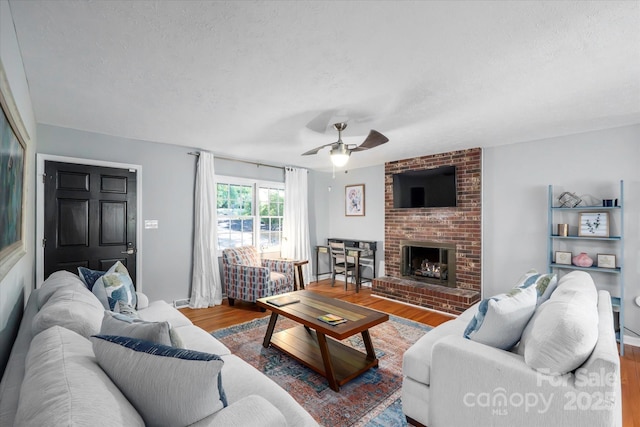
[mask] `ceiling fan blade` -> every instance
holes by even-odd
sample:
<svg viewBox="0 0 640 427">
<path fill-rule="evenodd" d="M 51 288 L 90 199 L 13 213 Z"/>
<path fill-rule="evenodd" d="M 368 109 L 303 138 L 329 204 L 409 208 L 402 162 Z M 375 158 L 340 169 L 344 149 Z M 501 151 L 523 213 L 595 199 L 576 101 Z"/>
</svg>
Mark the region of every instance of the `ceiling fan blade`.
<svg viewBox="0 0 640 427">
<path fill-rule="evenodd" d="M 334 145 L 336 143 L 329 143 L 315 148 L 306 152 L 302 154 L 303 156 L 308 155 L 313 155 L 317 154 L 320 150 L 326 147 Z"/>
<path fill-rule="evenodd" d="M 389 141 L 387 137 L 375 130 L 371 130 L 369 134 L 362 144 L 350 151 L 363 151 L 369 149 L 374 148 L 385 143 Z"/>
</svg>

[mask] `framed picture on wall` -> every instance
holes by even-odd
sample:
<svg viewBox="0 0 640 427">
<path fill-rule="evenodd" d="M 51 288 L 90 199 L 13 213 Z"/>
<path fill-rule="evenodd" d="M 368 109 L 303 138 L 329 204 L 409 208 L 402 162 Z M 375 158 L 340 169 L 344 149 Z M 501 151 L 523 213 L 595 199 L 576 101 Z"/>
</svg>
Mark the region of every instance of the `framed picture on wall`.
<svg viewBox="0 0 640 427">
<path fill-rule="evenodd" d="M 345 216 L 365 216 L 365 184 L 358 184 L 356 185 L 349 185 L 345 186 Z"/>
<path fill-rule="evenodd" d="M 25 253 L 25 182 L 27 142 L 29 137 L 11 93 L 4 70 L 0 63 L 0 103 L 1 107 L 0 118 L 0 281 Z"/>
</svg>

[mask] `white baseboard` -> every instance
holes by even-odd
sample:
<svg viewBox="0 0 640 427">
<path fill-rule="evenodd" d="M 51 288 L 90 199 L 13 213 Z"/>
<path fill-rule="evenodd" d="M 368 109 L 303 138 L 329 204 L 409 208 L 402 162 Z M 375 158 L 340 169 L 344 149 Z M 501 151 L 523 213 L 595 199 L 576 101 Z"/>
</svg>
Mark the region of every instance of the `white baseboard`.
<svg viewBox="0 0 640 427">
<path fill-rule="evenodd" d="M 181 308 L 188 307 L 190 302 L 190 298 L 185 298 L 183 299 L 174 300 L 173 303 L 173 304 L 175 308 Z"/>
<path fill-rule="evenodd" d="M 624 336 L 624 341 L 625 345 L 629 345 L 637 347 L 640 347 L 640 338 L 627 335 Z"/>
</svg>

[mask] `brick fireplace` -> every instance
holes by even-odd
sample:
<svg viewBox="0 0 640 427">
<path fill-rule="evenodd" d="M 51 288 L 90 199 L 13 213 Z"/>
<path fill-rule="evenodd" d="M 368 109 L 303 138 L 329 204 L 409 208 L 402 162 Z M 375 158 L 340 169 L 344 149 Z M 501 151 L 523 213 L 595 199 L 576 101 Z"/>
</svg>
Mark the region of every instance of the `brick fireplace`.
<svg viewBox="0 0 640 427">
<path fill-rule="evenodd" d="M 476 148 L 385 163 L 385 246 L 384 255 L 386 276 L 375 279 L 372 288 L 373 294 L 458 315 L 480 299 L 481 281 L 481 148 Z M 393 175 L 402 172 L 437 168 L 443 166 L 456 166 L 457 206 L 444 208 L 393 208 Z M 429 260 L 429 266 L 416 258 L 408 262 L 414 263 L 413 273 L 418 269 L 418 274 L 405 275 L 407 266 L 402 264 L 407 243 L 414 248 L 428 247 L 445 248 L 446 268 L 455 267 L 454 280 L 443 284 L 440 277 L 436 279 L 433 256 L 425 252 L 425 258 Z M 412 249 L 414 254 L 421 249 Z M 439 258 L 438 263 L 445 263 Z M 428 277 L 433 272 L 433 277 Z"/>
</svg>

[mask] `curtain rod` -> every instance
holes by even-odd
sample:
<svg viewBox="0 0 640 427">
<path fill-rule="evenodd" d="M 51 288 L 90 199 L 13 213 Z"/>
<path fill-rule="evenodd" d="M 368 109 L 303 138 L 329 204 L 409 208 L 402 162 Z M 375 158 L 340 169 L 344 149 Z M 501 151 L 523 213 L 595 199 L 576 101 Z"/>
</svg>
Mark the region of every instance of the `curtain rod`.
<svg viewBox="0 0 640 427">
<path fill-rule="evenodd" d="M 214 158 L 224 160 L 239 162 L 248 164 L 252 164 L 257 166 L 260 167 L 260 166 L 274 168 L 284 170 L 287 168 L 285 167 L 272 165 L 244 160 L 226 157 L 214 155 Z M 189 155 L 198 156 L 199 156 L 199 152 L 188 152 Z"/>
</svg>

